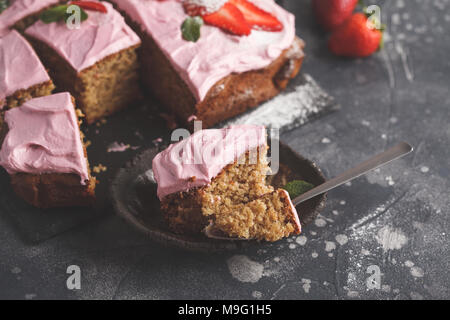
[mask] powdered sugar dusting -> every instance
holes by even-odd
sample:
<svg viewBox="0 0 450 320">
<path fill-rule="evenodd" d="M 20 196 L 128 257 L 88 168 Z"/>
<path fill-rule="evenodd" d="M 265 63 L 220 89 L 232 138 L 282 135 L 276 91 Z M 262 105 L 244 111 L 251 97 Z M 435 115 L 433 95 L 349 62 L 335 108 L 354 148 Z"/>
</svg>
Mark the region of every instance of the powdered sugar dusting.
<svg viewBox="0 0 450 320">
<path fill-rule="evenodd" d="M 241 255 L 236 255 L 228 259 L 227 262 L 228 267 L 231 274 L 234 278 L 241 282 L 250 283 L 255 283 L 259 281 L 263 275 L 264 267 L 263 265 L 257 262 L 250 260 L 247 256 Z"/>
<path fill-rule="evenodd" d="M 393 250 L 398 250 L 402 248 L 408 241 L 406 236 L 400 229 L 396 229 L 386 226 L 380 229 L 376 237 L 377 242 L 382 246 L 384 251 Z"/>
<path fill-rule="evenodd" d="M 311 118 L 318 115 L 328 108 L 335 107 L 334 99 L 321 89 L 309 74 L 303 74 L 304 79 L 303 83 L 296 86 L 292 89 L 273 98 L 259 107 L 248 112 L 231 120 L 221 124 L 220 127 L 226 127 L 231 125 L 248 124 L 254 124 L 263 125 L 269 128 L 276 128 L 284 130 L 290 130 L 305 123 Z"/>
</svg>

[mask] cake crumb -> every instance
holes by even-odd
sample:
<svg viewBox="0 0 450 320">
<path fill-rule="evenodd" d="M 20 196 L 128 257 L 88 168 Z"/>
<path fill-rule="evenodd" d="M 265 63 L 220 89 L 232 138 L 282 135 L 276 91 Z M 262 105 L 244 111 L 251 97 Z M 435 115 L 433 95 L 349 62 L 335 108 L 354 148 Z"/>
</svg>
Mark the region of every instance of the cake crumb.
<svg viewBox="0 0 450 320">
<path fill-rule="evenodd" d="M 84 144 L 86 148 L 88 147 L 93 143 L 89 140 L 87 140 Z"/>
<path fill-rule="evenodd" d="M 85 117 L 84 113 L 80 110 L 82 109 L 77 109 L 79 108 L 75 109 L 76 114 L 78 118 L 83 118 Z"/>
<path fill-rule="evenodd" d="M 102 165 L 103 164 L 99 164 L 99 165 L 93 167 L 93 172 L 98 173 L 107 171 L 107 167 Z"/>
</svg>

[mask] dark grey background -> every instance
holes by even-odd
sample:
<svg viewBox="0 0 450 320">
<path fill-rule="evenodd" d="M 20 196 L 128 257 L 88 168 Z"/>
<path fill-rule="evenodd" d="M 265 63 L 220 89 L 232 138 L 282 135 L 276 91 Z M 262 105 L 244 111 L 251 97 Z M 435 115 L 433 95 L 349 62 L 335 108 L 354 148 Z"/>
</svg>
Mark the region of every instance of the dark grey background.
<svg viewBox="0 0 450 320">
<path fill-rule="evenodd" d="M 385 50 L 367 59 L 346 60 L 333 57 L 326 48 L 326 35 L 318 29 L 311 14 L 309 1 L 284 1 L 285 7 L 297 15 L 297 32 L 307 43 L 304 71 L 312 75 L 342 105 L 343 109 L 281 136 L 282 140 L 299 152 L 317 162 L 329 177 L 334 175 L 401 140 L 405 140 L 415 146 L 414 154 L 330 193 L 327 208 L 315 223 L 304 228 L 303 237 L 286 240 L 254 250 L 219 254 L 201 254 L 166 248 L 149 241 L 110 212 L 74 229 L 37 244 L 28 242 L 9 215 L 0 214 L 0 298 L 39 299 L 134 299 L 138 298 L 157 299 L 181 298 L 194 299 L 367 299 L 450 299 L 450 219 L 449 215 L 450 137 L 449 57 L 450 0 L 427 1 L 411 0 L 380 1 L 383 19 L 389 25 Z M 80 265 L 82 272 L 82 290 L 70 291 L 66 288 L 66 268 L 73 264 Z M 380 289 L 369 289 L 366 284 L 369 266 L 377 266 L 381 272 Z M 133 155 L 131 150 L 123 153 L 106 155 L 123 162 Z M 98 164 L 103 159 L 93 158 L 90 163 Z M 154 139 L 158 136 L 144 136 L 145 140 Z M 97 138 L 104 142 L 111 137 Z M 129 141 L 122 135 L 120 141 Z M 149 124 L 158 128 L 162 124 Z M 139 121 L 151 121 L 150 117 Z"/>
</svg>

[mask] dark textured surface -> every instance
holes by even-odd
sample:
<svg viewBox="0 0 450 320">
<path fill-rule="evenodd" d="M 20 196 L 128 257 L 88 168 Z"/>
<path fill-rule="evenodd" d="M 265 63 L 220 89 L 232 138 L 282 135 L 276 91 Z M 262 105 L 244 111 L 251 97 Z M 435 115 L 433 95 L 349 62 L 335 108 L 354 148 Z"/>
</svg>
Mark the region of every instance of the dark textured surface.
<svg viewBox="0 0 450 320">
<path fill-rule="evenodd" d="M 326 49 L 325 35 L 316 28 L 307 1 L 284 1 L 286 7 L 297 14 L 298 33 L 307 43 L 304 71 L 312 75 L 343 106 L 341 110 L 281 136 L 293 149 L 317 162 L 329 177 L 403 139 L 417 147 L 414 154 L 330 193 L 327 208 L 315 223 L 305 228 L 303 237 L 284 241 L 259 249 L 224 254 L 208 255 L 167 249 L 149 241 L 117 217 L 109 215 L 37 245 L 30 245 L 23 240 L 7 215 L 0 214 L 0 298 L 145 298 L 154 299 L 177 298 L 229 298 L 233 299 L 270 298 L 280 299 L 341 298 L 413 299 L 450 298 L 450 239 L 449 235 L 450 143 L 449 52 L 450 1 L 384 1 L 382 15 L 388 25 L 389 34 L 384 51 L 366 60 L 343 60 L 331 56 Z M 80 265 L 82 272 L 81 290 L 71 291 L 66 289 L 66 268 L 72 264 Z M 366 284 L 369 266 L 378 266 L 382 274 L 380 288 L 369 290 Z M 101 137 L 90 132 L 93 143 L 105 144 L 113 140 L 127 142 L 136 134 L 132 131 L 119 136 Z M 107 153 L 90 161 L 95 165 L 113 156 L 126 160 L 132 151 L 116 154 Z M 163 125 L 141 116 L 137 121 L 156 127 Z M 156 137 L 140 133 L 143 142 Z M 122 121 L 134 123 L 137 119 L 123 117 Z"/>
</svg>

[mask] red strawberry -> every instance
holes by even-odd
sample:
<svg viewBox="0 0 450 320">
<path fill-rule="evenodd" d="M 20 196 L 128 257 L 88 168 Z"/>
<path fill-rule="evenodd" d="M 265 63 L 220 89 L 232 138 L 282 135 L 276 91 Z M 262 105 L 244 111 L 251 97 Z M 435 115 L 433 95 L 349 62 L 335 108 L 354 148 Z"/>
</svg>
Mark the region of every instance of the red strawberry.
<svg viewBox="0 0 450 320">
<path fill-rule="evenodd" d="M 335 55 L 350 57 L 365 57 L 369 56 L 378 50 L 382 42 L 382 30 L 368 28 L 368 18 L 362 13 L 355 13 L 342 25 L 336 29 L 329 39 L 329 48 Z"/>
<path fill-rule="evenodd" d="M 188 1 L 183 1 L 183 5 L 185 12 L 189 15 L 193 17 L 196 16 L 201 16 L 207 13 L 206 7 L 200 6 L 194 3 L 192 3 Z"/>
<path fill-rule="evenodd" d="M 251 29 L 249 25 L 246 21 L 241 11 L 234 5 L 228 2 L 218 11 L 210 14 L 203 15 L 202 17 L 205 23 L 219 27 L 234 34 L 239 35 L 248 35 L 251 33 Z"/>
<path fill-rule="evenodd" d="M 83 9 L 88 10 L 99 11 L 97 12 L 107 13 L 107 9 L 102 3 L 91 1 L 71 1 L 70 4 L 72 5 L 76 5 Z"/>
<path fill-rule="evenodd" d="M 257 29 L 268 31 L 281 31 L 283 28 L 283 24 L 273 15 L 261 9 L 252 3 L 246 0 L 229 0 L 229 3 L 234 4 L 243 14 L 247 22 L 252 28 Z"/>
<path fill-rule="evenodd" d="M 312 4 L 315 15 L 319 23 L 327 30 L 332 30 L 341 25 L 344 21 L 350 17 L 358 4 L 358 0 L 313 0 Z"/>
</svg>

